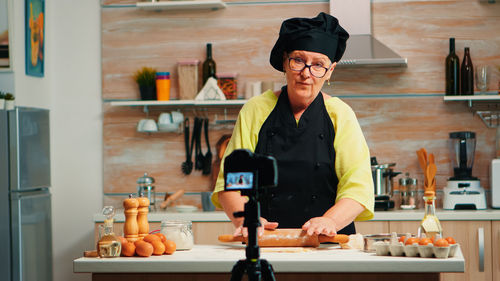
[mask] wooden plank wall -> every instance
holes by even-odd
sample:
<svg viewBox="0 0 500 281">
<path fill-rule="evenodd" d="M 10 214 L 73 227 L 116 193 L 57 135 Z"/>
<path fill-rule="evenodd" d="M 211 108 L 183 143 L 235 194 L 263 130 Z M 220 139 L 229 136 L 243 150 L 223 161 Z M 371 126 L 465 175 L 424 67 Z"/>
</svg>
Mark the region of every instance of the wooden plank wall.
<svg viewBox="0 0 500 281">
<path fill-rule="evenodd" d="M 444 59 L 448 52 L 448 38 L 455 36 L 458 56 L 462 59 L 464 46 L 470 47 L 474 65 L 488 64 L 492 71 L 489 86 L 490 90 L 497 90 L 500 73 L 494 66 L 500 65 L 500 4 L 481 3 L 476 0 L 456 1 L 373 1 L 372 6 L 372 29 L 375 36 L 402 56 L 408 58 L 408 68 L 337 68 L 334 73 L 334 83 L 323 90 L 329 94 L 341 96 L 356 112 L 373 156 L 377 156 L 381 163 L 396 162 L 396 171 L 407 172 L 423 180 L 423 175 L 419 168 L 415 151 L 422 147 L 435 154 L 438 162 L 437 185 L 442 189 L 451 173 L 448 146 L 448 133 L 452 131 L 471 130 L 477 133 L 476 163 L 473 173 L 481 179 L 483 185 L 489 189 L 489 163 L 495 156 L 495 129 L 489 129 L 460 102 L 443 102 L 444 80 Z M 194 58 L 205 59 L 205 44 L 211 41 L 218 72 L 238 72 L 238 91 L 241 96 L 247 82 L 262 81 L 284 82 L 283 74 L 274 70 L 268 63 L 270 51 L 276 39 L 282 20 L 291 17 L 312 17 L 321 11 L 328 12 L 330 4 L 322 0 L 309 2 L 301 1 L 279 1 L 265 2 L 230 0 L 226 9 L 211 11 L 170 12 L 166 11 L 146 11 L 135 8 L 133 0 L 102 0 L 102 92 L 104 101 L 115 99 L 137 99 L 139 95 L 137 87 L 131 77 L 134 71 L 143 66 L 152 66 L 172 73 L 172 97 L 177 96 L 176 63 L 179 59 Z M 210 190 L 210 180 L 198 171 L 188 176 L 181 174 L 180 165 L 185 159 L 183 135 L 176 133 L 142 134 L 135 131 L 136 122 L 147 115 L 139 107 L 111 107 L 105 101 L 103 106 L 104 152 L 104 193 L 124 193 L 136 191 L 136 179 L 147 171 L 157 180 L 156 187 L 158 192 L 172 192 L 180 188 L 195 192 Z M 223 108 L 193 111 L 189 108 L 181 108 L 185 116 L 206 115 L 213 120 L 216 113 L 220 119 L 224 114 Z M 217 140 L 222 134 L 231 132 L 231 128 L 211 127 L 212 154 Z M 156 118 L 161 111 L 171 111 L 175 108 L 154 108 L 149 117 Z M 233 119 L 239 108 L 229 108 L 228 116 Z"/>
</svg>

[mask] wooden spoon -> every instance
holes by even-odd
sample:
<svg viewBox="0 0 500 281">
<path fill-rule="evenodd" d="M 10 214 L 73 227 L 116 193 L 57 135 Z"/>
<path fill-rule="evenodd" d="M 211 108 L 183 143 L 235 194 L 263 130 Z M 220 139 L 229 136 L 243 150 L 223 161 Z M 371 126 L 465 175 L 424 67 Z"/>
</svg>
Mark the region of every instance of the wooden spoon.
<svg viewBox="0 0 500 281">
<path fill-rule="evenodd" d="M 426 176 L 427 186 L 426 184 L 426 189 L 433 190 L 435 191 L 435 174 L 436 176 L 437 169 L 436 165 L 434 163 L 430 163 L 427 168 Z M 434 188 L 432 185 L 433 181 L 434 183 Z"/>
<path fill-rule="evenodd" d="M 422 148 L 416 152 L 418 157 L 418 160 L 422 170 L 424 173 L 425 175 L 427 168 L 427 160 L 425 154 L 424 154 L 425 152 L 421 151 L 424 149 Z"/>
</svg>

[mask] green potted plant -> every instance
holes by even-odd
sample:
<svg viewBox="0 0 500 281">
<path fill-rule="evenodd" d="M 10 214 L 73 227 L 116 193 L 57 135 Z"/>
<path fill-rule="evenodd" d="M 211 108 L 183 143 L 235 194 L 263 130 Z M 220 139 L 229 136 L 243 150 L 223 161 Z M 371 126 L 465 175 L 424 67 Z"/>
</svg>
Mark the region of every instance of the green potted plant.
<svg viewBox="0 0 500 281">
<path fill-rule="evenodd" d="M 0 92 L 0 110 L 3 110 L 5 106 L 5 95 L 1 90 Z"/>
<path fill-rule="evenodd" d="M 140 95 L 142 100 L 156 100 L 156 90 L 155 83 L 156 73 L 156 69 L 149 67 L 144 67 L 136 71 L 134 75 L 134 79 L 139 87 Z"/>
<path fill-rule="evenodd" d="M 15 106 L 15 98 L 12 93 L 9 93 L 5 94 L 5 109 L 8 110 L 13 110 Z"/>
</svg>

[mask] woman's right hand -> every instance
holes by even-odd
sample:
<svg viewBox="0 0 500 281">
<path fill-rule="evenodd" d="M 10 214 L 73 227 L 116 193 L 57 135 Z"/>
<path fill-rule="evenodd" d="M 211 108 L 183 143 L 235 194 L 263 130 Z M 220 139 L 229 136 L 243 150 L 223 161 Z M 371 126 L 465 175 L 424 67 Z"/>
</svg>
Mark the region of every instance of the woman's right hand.
<svg viewBox="0 0 500 281">
<path fill-rule="evenodd" d="M 261 217 L 260 219 L 261 225 L 258 229 L 258 235 L 259 237 L 263 235 L 264 231 L 264 229 L 271 230 L 276 229 L 278 226 L 278 222 L 268 222 L 265 218 Z M 247 227 L 246 227 L 241 226 L 237 227 L 233 235 L 234 236 L 239 236 L 248 237 L 248 231 Z"/>
</svg>

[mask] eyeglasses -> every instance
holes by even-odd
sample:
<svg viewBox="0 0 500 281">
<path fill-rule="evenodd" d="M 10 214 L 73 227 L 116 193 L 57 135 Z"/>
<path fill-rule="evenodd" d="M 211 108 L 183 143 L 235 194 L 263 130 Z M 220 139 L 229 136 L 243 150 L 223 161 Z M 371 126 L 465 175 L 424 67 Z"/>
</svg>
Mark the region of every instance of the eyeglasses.
<svg viewBox="0 0 500 281">
<path fill-rule="evenodd" d="M 290 69 L 294 71 L 301 72 L 306 68 L 309 68 L 311 75 L 317 78 L 323 78 L 326 74 L 329 68 L 325 67 L 320 64 L 307 65 L 301 58 L 288 58 L 289 64 Z"/>
</svg>

